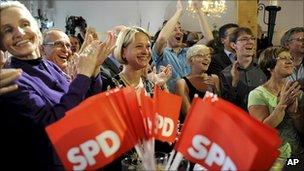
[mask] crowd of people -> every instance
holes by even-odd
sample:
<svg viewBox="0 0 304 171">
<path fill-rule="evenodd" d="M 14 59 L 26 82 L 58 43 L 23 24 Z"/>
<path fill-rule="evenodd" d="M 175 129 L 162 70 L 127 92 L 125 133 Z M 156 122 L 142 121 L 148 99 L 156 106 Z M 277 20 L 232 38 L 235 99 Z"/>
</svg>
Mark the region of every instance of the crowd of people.
<svg viewBox="0 0 304 171">
<path fill-rule="evenodd" d="M 87 27 L 85 33 L 84 40 L 80 41 L 76 35 L 67 35 L 64 30 L 53 28 L 41 33 L 35 19 L 26 7 L 17 1 L 1 2 L 0 9 L 1 19 L 0 50 L 0 108 L 3 119 L 2 125 L 6 141 L 3 148 L 10 147 L 5 155 L 9 168 L 30 168 L 34 170 L 64 170 L 62 165 L 43 128 L 63 118 L 66 112 L 76 106 L 90 96 L 117 87 L 131 86 L 139 93 L 143 87 L 147 95 L 153 96 L 153 87 L 159 85 L 163 90 L 182 96 L 181 124 L 184 120 L 194 97 L 203 97 L 207 90 L 227 100 L 246 111 L 254 118 L 278 130 L 282 141 L 280 157 L 289 158 L 298 158 L 302 162 L 297 169 L 304 168 L 304 93 L 304 27 L 295 27 L 288 30 L 281 38 L 281 45 L 267 48 L 257 55 L 256 46 L 256 38 L 250 29 L 233 23 L 224 24 L 219 30 L 219 44 L 216 48 L 212 48 L 212 44 L 215 40 L 204 13 L 200 10 L 201 6 L 197 1 L 193 1 L 203 37 L 200 41 L 198 35 L 188 34 L 194 38 L 189 39 L 187 44 L 184 40 L 184 32 L 179 21 L 184 12 L 184 8 L 181 1 L 177 1 L 176 11 L 170 19 L 166 21 L 156 36 L 152 36 L 144 28 L 124 26 L 115 27 L 109 31 L 105 42 L 100 41 L 96 32 L 93 28 Z M 9 52 L 10 58 L 6 57 Z"/>
</svg>

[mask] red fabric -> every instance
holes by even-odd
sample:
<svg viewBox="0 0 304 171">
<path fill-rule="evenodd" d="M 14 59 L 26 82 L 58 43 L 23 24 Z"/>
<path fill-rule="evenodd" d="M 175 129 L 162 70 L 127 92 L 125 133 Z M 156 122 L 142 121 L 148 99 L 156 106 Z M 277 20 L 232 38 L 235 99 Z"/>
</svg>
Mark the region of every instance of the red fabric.
<svg viewBox="0 0 304 171">
<path fill-rule="evenodd" d="M 134 147 L 137 142 L 138 138 L 133 136 L 134 134 L 129 127 L 131 124 L 126 121 L 121 113 L 121 110 L 118 105 L 114 102 L 115 100 L 114 93 L 104 93 L 93 97 L 75 108 L 67 112 L 67 116 L 46 128 L 46 130 L 62 162 L 67 170 L 94 170 L 104 166 L 120 156 L 127 151 Z M 112 141 L 112 140 L 108 138 L 100 144 L 107 144 L 110 148 L 114 146 L 115 143 L 118 147 L 110 156 L 106 156 L 101 149 L 101 146 L 95 146 L 99 143 L 95 137 L 104 133 L 108 133 L 112 131 L 115 133 L 119 140 Z M 88 157 L 88 153 L 84 153 L 82 148 L 80 148 L 81 144 L 85 144 L 89 142 L 95 143 L 94 149 L 97 150 L 95 155 L 91 156 L 91 160 L 96 162 L 93 164 L 89 165 Z M 73 159 L 82 157 L 82 160 L 71 161 L 72 159 L 67 157 L 72 148 L 78 150 Z M 84 167 L 79 168 L 80 162 L 86 163 Z M 92 147 L 87 149 L 92 150 Z"/>
<path fill-rule="evenodd" d="M 158 126 L 157 127 L 157 132 L 156 139 L 163 141 L 169 142 L 173 143 L 175 141 L 177 134 L 177 127 L 180 110 L 182 101 L 181 97 L 173 94 L 171 94 L 161 90 L 160 88 L 156 87 L 154 94 L 155 102 L 155 111 L 157 116 L 158 114 L 156 121 Z"/>
<path fill-rule="evenodd" d="M 275 159 L 278 155 L 277 150 L 279 146 L 280 142 L 277 132 L 273 129 L 266 126 L 252 118 L 240 109 L 233 105 L 221 99 L 212 103 L 210 98 L 201 99 L 195 98 L 190 110 L 187 115 L 179 140 L 175 147 L 176 150 L 181 152 L 187 159 L 195 163 L 198 163 L 210 170 L 222 170 L 229 157 L 234 164 L 237 170 L 269 169 Z M 219 146 L 223 151 L 225 159 L 210 163 L 212 154 L 211 146 Z M 205 157 L 197 158 L 193 157 L 190 149 L 198 151 L 204 149 L 206 154 Z M 201 142 L 199 147 L 194 145 L 194 138 L 199 136 L 211 141 L 208 143 Z M 269 158 L 265 159 L 265 154 Z M 267 141 L 271 139 L 272 142 Z"/>
</svg>

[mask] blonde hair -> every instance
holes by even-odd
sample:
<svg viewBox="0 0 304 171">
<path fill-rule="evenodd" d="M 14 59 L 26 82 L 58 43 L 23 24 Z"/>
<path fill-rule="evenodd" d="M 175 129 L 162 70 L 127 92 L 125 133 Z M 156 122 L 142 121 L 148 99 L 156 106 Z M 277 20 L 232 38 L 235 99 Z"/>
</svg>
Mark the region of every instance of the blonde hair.
<svg viewBox="0 0 304 171">
<path fill-rule="evenodd" d="M 35 29 L 38 35 L 39 41 L 39 45 L 41 45 L 43 40 L 43 38 L 39 28 L 38 25 L 37 21 L 35 20 L 31 13 L 24 4 L 23 4 L 18 1 L 8 1 L 4 2 L 1 2 L 0 5 L 0 13 L 5 10 L 12 7 L 16 7 L 21 9 L 30 16 L 29 19 L 31 23 Z"/>
<path fill-rule="evenodd" d="M 194 45 L 188 49 L 187 53 L 186 55 L 188 60 L 193 57 L 202 53 L 200 52 L 203 50 L 209 50 L 210 53 L 211 51 L 211 49 L 205 45 L 197 44 L 199 45 Z"/>
<path fill-rule="evenodd" d="M 114 55 L 117 60 L 122 64 L 127 64 L 127 62 L 125 58 L 123 58 L 123 48 L 125 48 L 131 43 L 134 41 L 136 33 L 142 33 L 146 35 L 150 40 L 151 38 L 150 33 L 149 33 L 144 29 L 140 27 L 127 27 L 121 31 L 120 32 L 117 38 L 116 45 L 116 47 L 114 51 Z"/>
</svg>

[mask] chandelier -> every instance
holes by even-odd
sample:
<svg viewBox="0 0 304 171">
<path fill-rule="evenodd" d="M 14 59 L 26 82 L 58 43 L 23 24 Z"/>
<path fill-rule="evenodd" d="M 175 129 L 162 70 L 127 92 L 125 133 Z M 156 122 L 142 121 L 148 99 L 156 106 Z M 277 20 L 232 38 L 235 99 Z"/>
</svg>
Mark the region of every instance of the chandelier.
<svg viewBox="0 0 304 171">
<path fill-rule="evenodd" d="M 204 0 L 202 1 L 201 2 L 202 5 L 201 10 L 208 16 L 213 16 L 220 17 L 220 14 L 224 13 L 226 11 L 227 7 L 226 8 L 225 0 Z M 189 12 L 193 14 L 196 13 L 195 9 L 194 9 L 192 0 L 188 0 L 188 4 L 187 9 Z"/>
</svg>

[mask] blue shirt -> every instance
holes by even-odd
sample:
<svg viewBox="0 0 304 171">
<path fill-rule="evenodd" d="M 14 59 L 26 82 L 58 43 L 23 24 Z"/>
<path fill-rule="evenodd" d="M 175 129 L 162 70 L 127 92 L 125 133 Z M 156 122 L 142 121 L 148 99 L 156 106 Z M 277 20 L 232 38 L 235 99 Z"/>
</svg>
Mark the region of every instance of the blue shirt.
<svg viewBox="0 0 304 171">
<path fill-rule="evenodd" d="M 227 55 L 231 62 L 232 63 L 236 62 L 235 61 L 235 57 L 237 56 L 233 53 L 225 49 L 224 50 L 225 54 Z"/>
<path fill-rule="evenodd" d="M 156 52 L 155 46 L 153 46 L 152 53 L 152 57 L 153 61 L 155 64 L 158 71 L 159 71 L 160 66 L 166 66 L 169 64 L 171 65 L 173 69 L 172 73 L 172 77 L 168 80 L 167 85 L 170 92 L 173 93 L 175 92 L 176 84 L 177 80 L 189 74 L 191 70 L 191 69 L 187 61 L 187 59 L 186 54 L 189 48 L 182 48 L 180 52 L 177 54 L 173 52 L 172 48 L 164 48 L 161 56 L 159 56 Z"/>
</svg>

